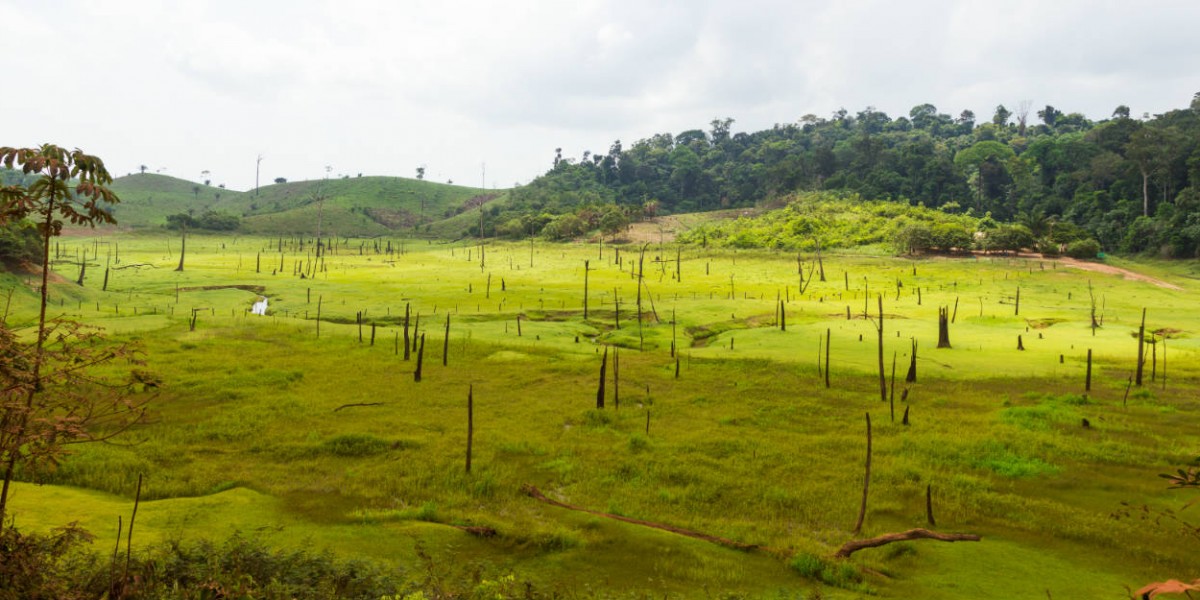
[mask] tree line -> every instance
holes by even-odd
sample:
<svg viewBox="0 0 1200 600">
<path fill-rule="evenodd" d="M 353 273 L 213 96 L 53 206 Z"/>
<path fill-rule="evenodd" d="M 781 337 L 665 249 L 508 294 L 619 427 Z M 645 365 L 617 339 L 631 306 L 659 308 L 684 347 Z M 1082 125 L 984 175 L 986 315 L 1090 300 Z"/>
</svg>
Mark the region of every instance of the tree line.
<svg viewBox="0 0 1200 600">
<path fill-rule="evenodd" d="M 1001 104 L 987 120 L 966 109 L 954 117 L 927 103 L 913 107 L 906 116 L 892 117 L 871 107 L 853 114 L 843 109 L 826 118 L 811 115 L 758 132 L 732 132 L 733 119 L 714 119 L 708 129 L 656 134 L 627 146 L 616 140 L 605 153 L 583 152 L 578 159 L 564 157 L 557 148 L 550 169 L 531 183 L 513 190 L 508 205 L 491 207 L 483 233 L 516 237 L 543 231 L 547 237 L 561 237 L 564 231 L 603 229 L 599 220 L 615 205 L 629 218 L 758 205 L 800 191 L 839 191 L 870 199 L 891 200 L 1027 226 L 1037 238 L 1047 237 L 1056 226 L 1085 230 L 1108 251 L 1183 257 L 1200 256 L 1200 97 L 1197 93 L 1188 107 L 1134 119 L 1128 106 L 1117 106 L 1109 118 L 1098 121 L 1048 105 L 1033 112 L 1025 102 L 1011 110 Z"/>
</svg>

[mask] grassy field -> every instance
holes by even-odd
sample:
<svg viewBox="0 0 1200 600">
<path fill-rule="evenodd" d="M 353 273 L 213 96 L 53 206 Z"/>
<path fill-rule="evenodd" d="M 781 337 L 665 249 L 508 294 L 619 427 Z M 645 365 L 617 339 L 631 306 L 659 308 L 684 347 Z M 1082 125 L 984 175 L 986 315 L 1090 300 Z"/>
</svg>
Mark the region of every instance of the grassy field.
<svg viewBox="0 0 1200 600">
<path fill-rule="evenodd" d="M 178 239 L 152 235 L 60 239 L 58 272 L 72 283 L 79 274 L 73 258 L 87 248 L 90 262 L 83 287 L 64 281 L 50 290 L 55 313 L 104 327 L 116 338 L 142 343 L 150 368 L 162 378 L 151 420 L 113 444 L 82 446 L 39 486 L 20 485 L 13 498 L 18 526 L 45 528 L 78 518 L 109 547 L 118 514 L 129 514 L 138 474 L 146 477 L 136 545 L 249 532 L 279 546 L 321 547 L 414 570 L 418 544 L 456 576 L 514 573 L 540 590 L 582 595 L 959 598 L 1124 597 L 1123 586 L 1195 576 L 1196 540 L 1138 518 L 1113 519 L 1124 503 L 1176 510 L 1188 499 L 1155 476 L 1197 461 L 1200 370 L 1194 263 L 1128 264 L 1179 287 L 1172 289 L 1048 260 L 1000 257 L 904 259 L 853 254 L 824 256 L 826 280 L 800 283 L 795 255 L 648 246 L 642 262 L 635 247 L 341 239 L 320 258 L 311 239 L 189 236 L 186 270 L 176 273 Z M 861 552 L 845 562 L 828 558 L 851 535 L 862 492 L 866 412 L 873 424 L 872 476 L 863 536 L 926 526 L 925 492 L 931 489 L 938 530 L 982 534 L 981 543 L 911 542 Z M 521 491 L 527 483 L 560 502 L 693 530 L 764 548 L 744 551 L 538 502 Z M 29 328 L 37 308 L 29 277 L 7 276 L 9 326 Z M 1143 385 L 1130 388 L 1142 309 L 1158 342 Z M 425 344 L 421 382 L 414 381 L 417 351 L 404 360 L 405 306 Z M 883 350 L 891 402 L 879 399 L 877 296 L 883 297 Z M 475 403 L 473 470 L 464 472 L 468 389 Z M 952 310 L 951 349 L 936 349 L 938 306 Z M 596 409 L 596 385 L 608 347 L 606 409 Z M 491 526 L 499 535 L 477 539 L 454 526 Z M 914 338 L 918 342 L 916 382 L 905 383 Z M 1084 390 L 1087 351 L 1095 357 L 1092 390 Z M 261 296 L 269 300 L 268 317 L 247 314 Z M 830 388 L 819 371 L 828 334 Z M 1103 327 L 1090 328 L 1092 297 Z"/>
</svg>

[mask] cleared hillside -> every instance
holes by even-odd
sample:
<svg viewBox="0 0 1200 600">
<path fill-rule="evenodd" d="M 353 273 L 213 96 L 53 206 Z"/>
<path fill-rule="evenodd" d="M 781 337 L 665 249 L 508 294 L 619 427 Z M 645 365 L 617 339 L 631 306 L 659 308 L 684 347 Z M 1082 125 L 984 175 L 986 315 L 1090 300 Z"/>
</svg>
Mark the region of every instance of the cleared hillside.
<svg viewBox="0 0 1200 600">
<path fill-rule="evenodd" d="M 448 228 L 435 225 L 477 205 L 486 190 L 397 177 L 371 177 L 293 182 L 263 186 L 257 191 L 242 192 L 217 188 L 162 175 L 136 174 L 115 179 L 112 187 L 123 200 L 114 213 L 122 227 L 151 228 L 164 226 L 168 215 L 185 212 L 197 215 L 210 210 L 241 217 L 243 232 L 269 234 L 315 232 L 319 212 L 323 231 L 345 235 L 378 235 L 391 232 L 424 233 L 436 228 L 440 233 Z"/>
<path fill-rule="evenodd" d="M 168 215 L 191 211 L 198 215 L 225 201 L 231 200 L 244 193 L 163 175 L 153 174 L 133 174 L 114 179 L 111 188 L 122 201 L 113 208 L 113 213 L 121 227 L 143 228 L 164 226 Z"/>
</svg>

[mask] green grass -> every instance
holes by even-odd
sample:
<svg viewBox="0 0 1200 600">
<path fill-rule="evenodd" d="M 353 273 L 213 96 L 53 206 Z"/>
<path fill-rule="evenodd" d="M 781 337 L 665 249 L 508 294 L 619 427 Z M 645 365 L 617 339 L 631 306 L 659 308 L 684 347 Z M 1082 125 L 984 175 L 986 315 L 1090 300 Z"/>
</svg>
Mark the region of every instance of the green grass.
<svg viewBox="0 0 1200 600">
<path fill-rule="evenodd" d="M 218 210 L 244 193 L 238 191 L 220 188 L 215 185 L 206 186 L 201 183 L 188 181 L 164 175 L 138 173 L 115 178 L 110 187 L 122 201 L 113 207 L 112 214 L 123 227 L 143 228 L 164 226 L 168 215 L 191 211 L 198 215 L 208 210 Z"/>
<path fill-rule="evenodd" d="M 1073 596 L 1071 585 L 1086 579 L 1087 596 L 1119 595 L 1122 585 L 1188 575 L 1196 544 L 1141 521 L 1111 518 L 1124 501 L 1177 510 L 1183 497 L 1164 490 L 1156 475 L 1192 460 L 1199 375 L 1195 282 L 1164 267 L 1158 275 L 1184 287 L 1180 292 L 1036 260 L 1002 258 L 906 260 L 855 254 L 825 256 L 826 282 L 815 282 L 798 298 L 794 256 L 684 248 L 678 274 L 670 247 L 648 249 L 639 333 L 634 250 L 580 246 L 488 243 L 483 260 L 475 243 L 391 240 L 396 253 L 375 252 L 389 240 L 339 239 L 320 265 L 311 244 L 288 238 L 192 236 L 185 271 L 176 273 L 178 239 L 143 235 L 60 241 L 67 256 L 101 241 L 119 242 L 121 264 L 146 266 L 110 271 L 109 292 L 99 292 L 104 269 L 90 269 L 83 288 L 64 282 L 51 288 L 54 309 L 142 343 L 151 368 L 162 378 L 151 421 L 120 437 L 121 445 L 83 445 L 38 487 L 21 486 L 15 511 L 20 525 L 48 527 L 78 515 L 103 538 L 118 514 L 128 514 L 138 474 L 145 474 L 146 522 L 147 540 L 237 529 L 278 528 L 277 543 L 331 548 L 340 553 L 411 565 L 417 542 L 566 593 L 600 589 L 693 597 L 724 592 L 795 597 L 821 587 L 824 597 L 980 597 Z M 924 489 L 932 485 L 939 530 L 981 533 L 978 545 L 923 542 L 864 551 L 845 563 L 826 558 L 849 537 L 861 492 L 865 412 L 872 413 L 874 454 L 866 536 L 924 525 Z M 1136 349 L 1132 336 L 1144 305 L 1150 327 L 1179 329 L 1169 341 L 1166 386 L 1161 372 L 1123 400 Z M 535 502 L 519 490 L 527 483 L 569 504 L 700 531 L 772 549 L 747 553 Z M 874 323 L 862 317 L 866 286 L 873 318 L 876 293 L 884 293 L 884 350 L 888 373 L 896 355 L 895 422 L 879 394 Z M 427 337 L 421 383 L 396 349 L 407 304 Z M 620 409 L 614 408 L 611 350 L 607 409 L 594 409 L 601 343 L 620 347 Z M 8 323 L 28 331 L 35 315 L 34 294 L 23 278 L 10 276 L 3 283 L 14 290 Z M 952 306 L 959 303 L 949 349 L 935 349 L 937 306 Z M 463 473 L 468 386 L 476 402 L 473 471 Z M 1090 279 L 1106 323 L 1094 336 L 1088 325 Z M 827 329 L 831 340 L 831 389 L 816 372 Z M 450 525 L 493 526 L 497 538 L 475 539 Z M 917 382 L 904 383 L 913 337 L 919 341 Z M 259 290 L 270 302 L 269 317 L 246 315 Z M 1094 351 L 1093 389 L 1083 393 L 1086 350 Z M 589 319 L 582 318 L 584 260 L 589 260 Z M 787 331 L 774 327 L 777 297 L 785 301 Z M 446 315 L 451 323 L 446 367 L 442 365 Z M 679 348 L 679 378 L 669 349 Z M 199 309 L 195 332 L 186 322 Z"/>
<path fill-rule="evenodd" d="M 122 227 L 157 229 L 164 226 L 168 215 L 189 211 L 198 215 L 209 209 L 243 218 L 241 232 L 270 235 L 304 233 L 314 236 L 320 211 L 323 235 L 384 235 L 399 231 L 409 235 L 424 235 L 436 228 L 436 233 L 454 237 L 475 221 L 468 219 L 457 225 L 444 225 L 443 221 L 463 221 L 452 218 L 464 210 L 468 201 L 482 194 L 495 194 L 485 190 L 396 177 L 357 177 L 344 179 L 314 180 L 264 185 L 257 191 L 235 191 L 156 174 L 133 174 L 115 179 L 112 188 L 122 200 L 112 211 Z M 324 197 L 323 208 L 318 207 L 320 197 Z"/>
</svg>

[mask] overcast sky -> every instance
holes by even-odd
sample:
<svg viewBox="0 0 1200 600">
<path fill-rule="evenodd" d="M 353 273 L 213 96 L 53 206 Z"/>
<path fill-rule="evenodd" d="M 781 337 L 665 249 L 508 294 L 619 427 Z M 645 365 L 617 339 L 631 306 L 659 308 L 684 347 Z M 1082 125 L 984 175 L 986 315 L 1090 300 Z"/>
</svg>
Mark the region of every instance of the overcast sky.
<svg viewBox="0 0 1200 600">
<path fill-rule="evenodd" d="M 704 128 L 715 118 L 734 118 L 733 131 L 758 131 L 811 113 L 826 118 L 843 106 L 853 114 L 871 105 L 894 118 L 927 101 L 952 116 L 971 108 L 983 121 L 1002 103 L 1012 109 L 1023 101 L 1102 119 L 1123 103 L 1137 116 L 1186 107 L 1200 87 L 1200 0 L 841 1 L 685 1 L 617 0 L 525 1 L 258 1 L 0 0 L 1 145 L 28 146 L 51 142 L 101 156 L 115 176 L 135 171 L 139 166 L 195 181 L 208 169 L 213 181 L 237 190 L 254 187 L 256 156 L 263 155 L 261 181 L 310 179 L 342 174 L 415 176 L 415 168 L 425 165 L 428 179 L 477 186 L 498 187 L 527 182 L 550 167 L 556 146 L 568 157 L 605 152 L 615 139 L 628 145 L 655 133 Z"/>
</svg>

